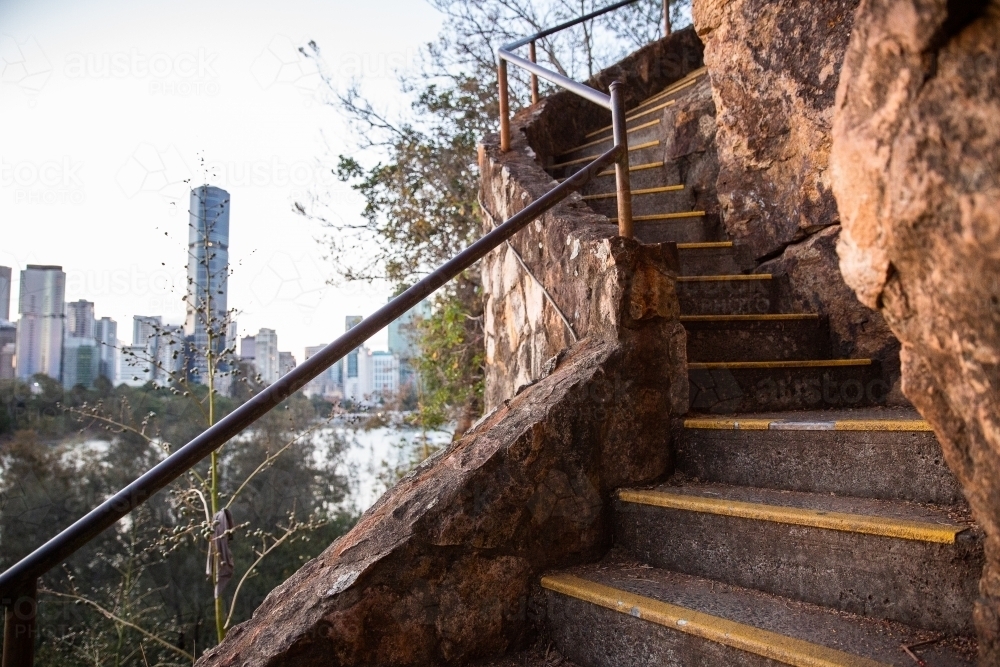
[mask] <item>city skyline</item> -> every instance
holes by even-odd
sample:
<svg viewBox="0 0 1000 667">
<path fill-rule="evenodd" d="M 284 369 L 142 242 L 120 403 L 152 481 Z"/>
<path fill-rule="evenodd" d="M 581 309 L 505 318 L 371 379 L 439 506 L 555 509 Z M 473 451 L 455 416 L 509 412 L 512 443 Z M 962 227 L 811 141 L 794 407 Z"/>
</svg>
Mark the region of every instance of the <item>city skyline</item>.
<svg viewBox="0 0 1000 667">
<path fill-rule="evenodd" d="M 4 3 L 0 10 L 3 38 L 26 58 L 31 77 L 1 81 L 0 110 L 6 121 L 0 132 L 0 215 L 11 224 L 0 252 L 0 265 L 12 267 L 15 298 L 19 273 L 28 264 L 61 265 L 66 273 L 66 299 L 95 301 L 99 315 L 115 319 L 127 334 L 133 314 L 161 314 L 171 324 L 184 324 L 188 191 L 206 181 L 229 191 L 235 203 L 230 262 L 229 306 L 239 309 L 240 336 L 280 324 L 282 338 L 299 360 L 305 347 L 336 337 L 346 314 L 367 314 L 390 293 L 388 284 L 327 285 L 334 274 L 317 239 L 326 233 L 321 224 L 293 214 L 291 205 L 317 187 L 334 195 L 335 213 L 346 220 L 360 220 L 364 200 L 322 168 L 321 160 L 355 152 L 354 139 L 334 110 L 324 104 L 315 65 L 301 59 L 295 47 L 316 39 L 338 87 L 360 77 L 374 102 L 392 109 L 409 105 L 400 93 L 395 72 L 416 66 L 420 48 L 435 36 L 441 17 L 420 3 L 389 2 L 374 8 L 338 1 L 321 6 L 293 0 L 277 15 L 267 5 L 224 2 L 207 7 L 191 3 L 141 10 L 100 1 L 87 6 L 43 0 L 37 3 Z M 165 76 L 148 73 L 149 66 L 163 62 L 177 66 Z M 130 68 L 121 73 L 104 64 L 122 55 Z M 376 29 L 378 15 L 391 10 L 398 20 Z M 243 21 L 237 26 L 226 20 L 238 6 Z M 205 19 L 194 24 L 180 18 L 194 12 Z M 385 333 L 369 344 L 385 349 Z M 372 25 L 371 31 L 348 30 L 349 25 Z"/>
</svg>

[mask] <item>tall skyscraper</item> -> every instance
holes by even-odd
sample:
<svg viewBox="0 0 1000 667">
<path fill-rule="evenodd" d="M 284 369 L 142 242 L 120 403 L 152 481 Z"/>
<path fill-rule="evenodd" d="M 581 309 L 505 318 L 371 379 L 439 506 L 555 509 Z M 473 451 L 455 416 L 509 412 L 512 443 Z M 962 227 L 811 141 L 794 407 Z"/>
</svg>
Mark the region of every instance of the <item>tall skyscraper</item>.
<svg viewBox="0 0 1000 667">
<path fill-rule="evenodd" d="M 10 319 L 10 301 L 11 293 L 12 271 L 10 267 L 0 266 L 0 320 L 7 321 Z"/>
<path fill-rule="evenodd" d="M 207 359 L 210 331 L 213 338 L 212 352 L 219 355 L 226 347 L 228 335 L 228 263 L 230 196 L 228 192 L 215 186 L 203 185 L 191 190 L 190 205 L 187 273 L 188 277 L 187 312 L 184 329 L 187 336 L 192 337 L 196 352 L 190 366 L 200 382 L 207 382 Z"/>
<path fill-rule="evenodd" d="M 18 324 L 16 352 L 17 378 L 28 379 L 39 372 L 55 379 L 60 379 L 65 318 L 65 286 L 66 276 L 60 266 L 28 265 L 21 275 L 18 312 L 20 316 Z"/>
<path fill-rule="evenodd" d="M 61 378 L 64 387 L 68 389 L 80 385 L 90 389 L 99 375 L 100 369 L 100 349 L 95 336 L 94 303 L 82 299 L 66 304 L 66 311 Z"/>
<path fill-rule="evenodd" d="M 255 353 L 254 364 L 264 383 L 268 385 L 273 384 L 280 375 L 279 356 L 277 335 L 274 330 L 261 328 L 255 337 Z"/>
<path fill-rule="evenodd" d="M 94 336 L 97 341 L 100 361 L 99 366 L 99 374 L 107 379 L 114 385 L 118 382 L 117 372 L 119 349 L 117 335 L 117 322 L 109 317 L 103 317 L 95 323 L 95 329 Z"/>
<path fill-rule="evenodd" d="M 162 316 L 145 316 L 137 315 L 133 317 L 133 346 L 149 346 L 151 355 L 155 353 L 156 341 L 159 333 L 163 328 Z"/>
<path fill-rule="evenodd" d="M 94 303 L 82 299 L 75 302 L 70 302 L 66 304 L 66 337 L 87 338 L 93 339 L 95 337 L 94 330 Z"/>
<path fill-rule="evenodd" d="M 388 325 L 388 351 L 399 358 L 399 387 L 410 385 L 417 381 L 417 376 L 413 361 L 419 356 L 419 349 L 416 343 L 417 327 L 419 321 L 428 317 L 432 311 L 429 301 L 425 300 Z"/>
</svg>

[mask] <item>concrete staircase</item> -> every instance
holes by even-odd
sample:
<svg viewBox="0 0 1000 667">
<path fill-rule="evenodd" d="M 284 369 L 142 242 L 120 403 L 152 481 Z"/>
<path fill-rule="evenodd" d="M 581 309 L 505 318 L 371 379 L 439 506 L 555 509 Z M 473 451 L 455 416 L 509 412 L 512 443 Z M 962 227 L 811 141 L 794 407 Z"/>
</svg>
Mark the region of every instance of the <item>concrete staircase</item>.
<svg viewBox="0 0 1000 667">
<path fill-rule="evenodd" d="M 755 266 L 724 233 L 716 217 L 696 209 L 675 164 L 663 158 L 669 107 L 707 81 L 701 69 L 639 105 L 630 113 L 629 138 L 637 238 L 644 242 L 677 241 L 683 271 L 678 286 L 688 343 L 692 413 L 674 424 L 675 473 L 668 483 L 651 489 L 620 489 L 614 508 L 615 548 L 604 562 L 549 575 L 540 582 L 547 593 L 547 625 L 555 646 L 581 667 L 668 665 L 950 666 L 974 664 L 971 611 L 983 562 L 981 533 L 974 524 L 932 432 L 912 409 L 883 407 L 889 388 L 881 367 L 870 359 L 834 359 L 826 323 L 816 314 L 775 312 L 775 277 L 755 272 Z M 584 145 L 556 159 L 549 172 L 562 179 L 611 145 L 609 127 L 589 135 Z M 616 212 L 612 171 L 582 193 L 590 206 L 613 219 Z"/>
</svg>

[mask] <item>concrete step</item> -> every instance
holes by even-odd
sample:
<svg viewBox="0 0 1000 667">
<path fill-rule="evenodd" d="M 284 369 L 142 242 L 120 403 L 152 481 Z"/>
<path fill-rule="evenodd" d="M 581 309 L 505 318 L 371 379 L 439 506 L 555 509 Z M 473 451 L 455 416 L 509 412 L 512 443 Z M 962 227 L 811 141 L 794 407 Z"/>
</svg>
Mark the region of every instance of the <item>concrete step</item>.
<svg viewBox="0 0 1000 667">
<path fill-rule="evenodd" d="M 662 91 L 648 98 L 637 105 L 628 109 L 626 113 L 626 127 L 631 128 L 655 118 L 657 113 L 675 104 L 677 100 L 687 93 L 708 72 L 704 67 L 690 73 L 681 79 L 669 85 Z M 589 141 L 611 135 L 613 127 L 609 124 L 587 134 L 585 139 Z"/>
<path fill-rule="evenodd" d="M 629 143 L 628 152 L 630 166 L 635 167 L 660 162 L 662 165 L 664 147 L 661 139 L 653 139 L 639 143 Z M 557 162 L 549 166 L 546 170 L 557 180 L 569 177 L 603 154 L 598 151 L 585 151 L 583 156 L 564 162 Z"/>
<path fill-rule="evenodd" d="M 758 314 L 771 313 L 775 303 L 774 280 L 770 274 L 724 274 L 720 275 L 682 276 L 678 278 L 677 289 L 682 315 L 707 315 Z"/>
<path fill-rule="evenodd" d="M 884 405 L 891 389 L 879 362 L 868 359 L 823 359 L 815 360 L 724 362 L 689 362 L 690 411 L 717 414 L 728 414 L 774 410 L 782 411 L 811 409 L 860 408 Z"/>
<path fill-rule="evenodd" d="M 972 610 L 983 565 L 982 537 L 965 513 L 916 504 L 714 484 L 685 484 L 648 490 L 621 490 L 615 506 L 615 544 L 632 557 L 651 565 L 721 581 L 877 619 L 894 621 L 925 629 L 961 634 L 972 634 Z"/>
<path fill-rule="evenodd" d="M 940 636 L 894 623 L 880 622 L 697 577 L 636 564 L 615 562 L 582 567 L 542 578 L 542 586 L 546 591 L 546 620 L 554 645 L 567 657 L 583 667 L 758 667 L 780 665 L 800 665 L 832 667 L 899 667 L 916 665 L 902 648 L 928 641 L 910 651 L 934 667 L 967 667 L 975 664 L 973 641 L 959 636 L 936 641 Z"/>
<path fill-rule="evenodd" d="M 818 416 L 789 413 L 766 418 L 729 418 L 693 417 L 675 421 L 673 432 L 676 471 L 701 481 L 776 489 L 945 505 L 964 504 L 961 488 L 945 463 L 940 445 L 929 425 L 914 412 L 867 415 L 845 410 L 828 412 Z"/>
<path fill-rule="evenodd" d="M 678 247 L 680 263 L 680 274 L 686 276 L 740 274 L 752 268 L 754 264 L 748 252 L 737 246 L 731 241 L 715 241 L 717 242 L 680 244 Z"/>
<path fill-rule="evenodd" d="M 672 185 L 653 188 L 633 188 L 632 205 L 633 216 L 643 216 L 697 210 L 694 192 L 686 191 L 683 186 Z M 611 217 L 617 217 L 617 198 L 613 192 L 586 195 L 582 197 L 595 212 Z"/>
<path fill-rule="evenodd" d="M 648 189 L 677 184 L 681 182 L 681 173 L 676 164 L 664 161 L 660 157 L 645 163 L 631 163 L 630 170 L 630 188 L 637 190 Z M 615 172 L 613 167 L 602 172 L 594 179 L 581 189 L 581 195 L 604 194 L 614 191 L 616 187 Z M 561 182 L 564 178 L 559 176 L 555 179 Z"/>
<path fill-rule="evenodd" d="M 596 156 L 608 151 L 613 147 L 613 137 L 609 134 L 591 139 L 555 157 L 553 161 L 553 165 L 580 159 L 589 156 Z M 650 114 L 649 119 L 643 119 L 643 122 L 631 124 L 628 130 L 628 142 L 630 147 L 656 140 L 662 140 L 664 136 L 663 119 L 657 114 Z"/>
<path fill-rule="evenodd" d="M 687 335 L 687 358 L 691 362 L 756 361 L 826 359 L 831 357 L 832 351 L 827 322 L 816 314 L 803 313 L 799 314 L 723 315 L 681 316 Z"/>
</svg>

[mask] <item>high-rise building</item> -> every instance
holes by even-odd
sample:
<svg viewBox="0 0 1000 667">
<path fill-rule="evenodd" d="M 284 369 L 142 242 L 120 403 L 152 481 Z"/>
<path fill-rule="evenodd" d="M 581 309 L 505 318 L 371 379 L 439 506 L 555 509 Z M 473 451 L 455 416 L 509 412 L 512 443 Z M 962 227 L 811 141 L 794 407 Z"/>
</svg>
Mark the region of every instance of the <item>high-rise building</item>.
<svg viewBox="0 0 1000 667">
<path fill-rule="evenodd" d="M 147 345 L 133 345 L 129 346 L 122 346 L 121 351 L 119 376 L 121 383 L 135 387 L 140 387 L 155 379 L 154 366 L 154 360 L 150 357 Z"/>
<path fill-rule="evenodd" d="M 65 275 L 60 266 L 28 265 L 21 275 L 18 312 L 20 316 L 17 332 L 16 357 L 17 378 L 28 379 L 39 372 L 55 379 L 61 378 L 62 349 L 65 319 Z"/>
<path fill-rule="evenodd" d="M 411 385 L 416 381 L 417 377 L 414 367 L 414 359 L 419 356 L 419 351 L 416 341 L 417 332 L 416 327 L 421 320 L 429 317 L 431 309 L 430 303 L 426 299 L 388 325 L 388 350 L 399 358 L 399 387 Z"/>
<path fill-rule="evenodd" d="M 100 361 L 99 366 L 99 375 L 106 378 L 114 385 L 118 382 L 117 372 L 119 349 L 117 335 L 117 322 L 109 317 L 103 317 L 95 322 L 94 335 L 98 348 Z"/>
<path fill-rule="evenodd" d="M 240 350 L 239 355 L 241 359 L 251 361 L 256 357 L 255 349 L 255 336 L 246 336 L 240 339 Z"/>
<path fill-rule="evenodd" d="M 190 368 L 200 382 L 206 382 L 209 335 L 213 332 L 211 347 L 218 356 L 226 347 L 228 338 L 228 256 L 230 213 L 230 196 L 228 192 L 215 186 L 203 185 L 191 190 L 190 205 L 187 273 L 188 277 L 188 292 L 185 298 L 187 313 L 184 328 L 187 336 L 192 337 L 195 351 Z"/>
<path fill-rule="evenodd" d="M 185 350 L 186 338 L 183 326 L 166 325 L 161 327 L 156 338 L 153 375 L 155 380 L 160 384 L 167 385 L 178 380 L 184 369 L 186 359 Z"/>
<path fill-rule="evenodd" d="M 292 353 L 287 351 L 279 352 L 279 359 L 278 363 L 279 369 L 279 377 L 284 376 L 296 367 L 297 363 Z"/>
<path fill-rule="evenodd" d="M 372 376 L 371 387 L 371 393 L 384 397 L 388 397 L 397 393 L 400 388 L 400 360 L 398 356 L 390 352 L 375 351 L 371 353 L 370 364 Z"/>
<path fill-rule="evenodd" d="M 92 388 L 100 372 L 100 350 L 94 338 L 67 336 L 64 342 L 63 351 L 62 374 L 62 384 L 67 389 L 80 385 L 86 388 Z"/>
<path fill-rule="evenodd" d="M 5 321 L 9 321 L 10 317 L 10 303 L 12 275 L 12 269 L 9 267 L 0 266 L 0 320 Z"/>
<path fill-rule="evenodd" d="M 277 335 L 274 330 L 261 328 L 255 337 L 255 353 L 254 364 L 263 382 L 268 385 L 272 384 L 278 379 L 280 370 L 279 363 L 279 355 L 277 339 Z"/>
<path fill-rule="evenodd" d="M 330 398 L 338 397 L 343 395 L 342 374 L 343 364 L 341 359 L 307 384 L 303 392 L 308 396 L 318 396 Z M 305 347 L 305 360 L 311 359 L 327 346 L 323 345 Z"/>
<path fill-rule="evenodd" d="M 133 346 L 139 346 L 144 345 L 150 347 L 150 354 L 155 353 L 156 340 L 163 327 L 162 316 L 145 316 L 137 315 L 133 317 Z"/>
<path fill-rule="evenodd" d="M 66 304 L 66 318 L 65 335 L 69 337 L 93 339 L 95 337 L 94 328 L 95 322 L 94 307 L 94 303 L 82 299 L 74 302 L 70 302 Z"/>
<path fill-rule="evenodd" d="M 4 320 L 0 320 L 0 380 L 9 380 L 15 378 L 15 368 L 14 364 L 16 352 L 16 334 L 17 328 L 14 323 Z"/>
</svg>

